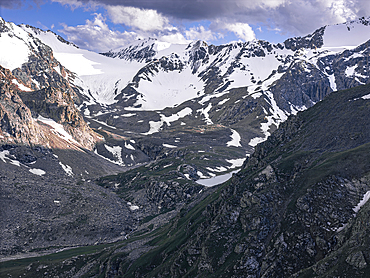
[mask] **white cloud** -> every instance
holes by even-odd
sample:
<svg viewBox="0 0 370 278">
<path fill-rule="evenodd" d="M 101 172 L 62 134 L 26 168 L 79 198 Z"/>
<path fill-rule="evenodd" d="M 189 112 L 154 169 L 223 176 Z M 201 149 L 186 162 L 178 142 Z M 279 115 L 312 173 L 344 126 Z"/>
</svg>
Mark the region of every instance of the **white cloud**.
<svg viewBox="0 0 370 278">
<path fill-rule="evenodd" d="M 340 23 L 370 14 L 369 0 L 256 0 L 252 1 L 240 0 L 230 1 L 208 0 L 187 0 L 182 2 L 171 0 L 152 1 L 122 0 L 50 0 L 76 8 L 93 9 L 98 7 L 108 10 L 106 15 L 113 24 L 121 24 L 133 31 L 131 32 L 110 31 L 104 19 L 101 15 L 83 25 L 73 27 L 64 25 L 63 33 L 71 40 L 82 47 L 97 51 L 119 47 L 137 37 L 152 37 L 162 41 L 177 43 L 185 43 L 189 40 L 203 40 L 215 43 L 227 32 L 233 32 L 240 40 L 249 41 L 255 39 L 256 35 L 249 24 L 255 24 L 260 26 L 258 34 L 264 30 L 289 36 L 300 36 L 308 34 L 325 25 Z M 199 20 L 206 20 L 211 23 L 209 27 L 200 26 L 188 28 L 176 27 L 178 23 L 183 23 L 183 19 L 193 23 Z"/>
<path fill-rule="evenodd" d="M 157 36 L 158 40 L 165 42 L 168 42 L 176 44 L 185 44 L 191 42 L 185 38 L 180 32 L 173 32 L 175 33 L 159 34 L 161 35 Z"/>
<path fill-rule="evenodd" d="M 175 27 L 170 25 L 164 28 L 163 30 L 155 32 L 147 32 L 140 30 L 133 32 L 127 32 L 129 31 L 122 32 L 110 30 L 109 26 L 105 23 L 106 19 L 100 14 L 95 14 L 94 20 L 86 20 L 85 25 L 72 26 L 68 26 L 62 23 L 63 29 L 58 30 L 66 35 L 68 40 L 71 41 L 82 48 L 98 52 L 105 52 L 109 50 L 119 48 L 131 43 L 136 39 L 150 36 L 164 42 L 177 43 L 181 44 L 191 42 L 184 37 L 184 35 Z"/>
<path fill-rule="evenodd" d="M 176 43 L 180 43 L 180 44 L 189 42 L 179 30 L 178 28 L 170 24 L 170 20 L 157 12 L 157 11 L 149 9 L 143 9 L 131 7 L 117 6 L 106 6 L 105 8 L 107 9 L 109 17 L 114 24 L 122 24 L 134 30 L 139 35 L 143 37 L 152 37 L 164 42 Z"/>
<path fill-rule="evenodd" d="M 326 25 L 340 23 L 370 14 L 369 0 L 256 0 L 252 1 L 240 0 L 227 1 L 213 0 L 188 0 L 184 1 L 166 0 L 146 0 L 142 1 L 132 0 L 50 0 L 76 8 L 81 7 L 86 9 L 103 8 L 107 10 L 107 15 L 113 23 L 125 25 L 135 32 L 143 36 L 172 39 L 179 41 L 190 39 L 201 39 L 217 43 L 217 38 L 223 38 L 220 34 L 229 31 L 234 33 L 238 38 L 248 41 L 256 37 L 249 24 L 259 25 L 266 30 L 271 30 L 285 36 L 301 36 L 311 33 L 316 29 Z M 194 22 L 206 20 L 212 23 L 209 29 L 200 26 L 176 31 L 170 29 L 183 21 Z M 15 3 L 22 0 L 14 0 Z"/>
<path fill-rule="evenodd" d="M 144 31 L 154 31 L 161 30 L 169 25 L 169 20 L 165 17 L 158 13 L 154 10 L 143 9 L 131 7 L 117 6 L 106 6 L 109 16 L 114 24 L 123 24 L 132 28 Z"/>
<path fill-rule="evenodd" d="M 370 15 L 370 9 L 369 0 L 255 0 L 251 1 L 243 0 L 224 1 L 220 0 L 170 0 L 48 0 L 75 8 L 82 8 L 86 9 L 105 8 L 113 22 L 130 26 L 134 31 L 139 30 L 147 32 L 159 31 L 167 27 L 174 20 L 181 23 L 182 19 L 193 22 L 205 20 L 212 22 L 226 18 L 230 24 L 242 23 L 247 24 L 256 24 L 271 28 L 276 27 L 283 31 L 280 32 L 291 35 L 305 35 L 324 25 L 340 23 L 357 18 Z M 0 0 L 0 6 L 11 8 L 19 8 L 29 3 L 46 3 L 46 0 Z M 184 32 L 184 36 L 197 37 L 196 31 L 189 29 L 188 35 Z M 246 37 L 247 29 L 243 31 L 236 31 L 241 38 Z M 233 30 L 240 27 L 232 26 Z"/>
<path fill-rule="evenodd" d="M 210 30 L 206 30 L 204 26 L 199 26 L 195 27 L 191 27 L 189 30 L 185 30 L 185 35 L 187 39 L 192 40 L 199 40 L 210 41 L 215 40 L 221 37 L 222 37 L 222 35 L 218 33 L 213 32 Z"/>
<path fill-rule="evenodd" d="M 339 21 L 345 21 L 349 19 L 355 19 L 356 15 L 353 10 L 353 2 L 349 1 L 341 0 L 322 0 L 322 5 L 327 9 L 328 9 L 333 16 L 335 18 Z"/>
<path fill-rule="evenodd" d="M 234 33 L 237 37 L 245 41 L 250 41 L 256 39 L 255 33 L 249 25 L 245 23 L 226 23 L 223 28 Z"/>
<path fill-rule="evenodd" d="M 63 5 L 68 5 L 72 7 L 73 9 L 79 7 L 83 6 L 86 4 L 82 2 L 77 0 L 51 0 L 51 2 L 54 2 L 59 3 Z"/>
<path fill-rule="evenodd" d="M 363 16 L 364 11 L 361 6 L 367 2 L 368 10 L 370 12 L 370 6 L 368 0 L 293 0 L 295 1 L 290 0 L 284 4 L 273 9 L 269 9 L 269 13 L 272 25 L 277 27 L 282 30 L 283 33 L 290 33 L 293 35 L 305 35 L 314 31 L 322 26 L 340 23 Z M 267 18 L 267 12 L 262 10 L 260 14 Z"/>
<path fill-rule="evenodd" d="M 108 26 L 105 22 L 105 18 L 100 14 L 95 14 L 94 20 L 86 20 L 85 25 L 72 26 L 68 26 L 62 23 L 63 29 L 59 31 L 65 34 L 69 40 L 73 42 L 82 48 L 83 48 L 99 52 L 103 52 L 112 49 L 121 47 L 131 42 L 140 36 L 134 32 L 124 32 L 114 31 L 110 30 Z"/>
</svg>

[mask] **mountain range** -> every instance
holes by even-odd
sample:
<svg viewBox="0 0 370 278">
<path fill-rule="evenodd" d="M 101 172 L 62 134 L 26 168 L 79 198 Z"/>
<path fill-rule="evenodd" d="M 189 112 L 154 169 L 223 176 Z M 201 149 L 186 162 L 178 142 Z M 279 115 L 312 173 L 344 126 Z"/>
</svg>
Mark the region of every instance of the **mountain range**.
<svg viewBox="0 0 370 278">
<path fill-rule="evenodd" d="M 237 42 L 216 46 L 200 41 L 179 45 L 149 39 L 139 40 L 121 48 L 100 54 L 81 49 L 52 32 L 0 20 L 0 177 L 1 183 L 0 202 L 4 205 L 0 212 L 0 273 L 33 277 L 181 277 L 331 277 L 346 273 L 352 277 L 365 277 L 370 257 L 366 241 L 369 182 L 368 144 L 370 88 L 369 39 L 370 18 L 362 18 L 347 23 L 323 27 L 304 37 L 297 37 L 275 44 L 264 41 Z"/>
</svg>

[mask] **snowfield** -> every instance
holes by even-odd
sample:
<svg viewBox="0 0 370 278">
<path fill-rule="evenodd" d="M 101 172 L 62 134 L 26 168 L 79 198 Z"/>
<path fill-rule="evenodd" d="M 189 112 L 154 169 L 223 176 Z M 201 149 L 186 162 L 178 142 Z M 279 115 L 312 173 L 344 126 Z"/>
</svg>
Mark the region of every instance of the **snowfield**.
<svg viewBox="0 0 370 278">
<path fill-rule="evenodd" d="M 201 179 L 196 181 L 196 183 L 208 187 L 212 187 L 221 184 L 225 182 L 231 178 L 233 174 L 239 172 L 239 170 L 238 170 L 225 174 L 221 175 L 212 177 L 208 179 Z"/>
<path fill-rule="evenodd" d="M 195 75 L 193 75 L 189 67 L 182 71 L 161 71 L 141 81 L 137 90 L 140 94 L 134 107 L 139 106 L 138 108 L 133 108 L 130 110 L 142 110 L 146 111 L 151 110 L 161 110 L 167 107 L 173 107 L 191 99 L 196 98 L 199 94 L 203 94 L 204 83 Z"/>
</svg>

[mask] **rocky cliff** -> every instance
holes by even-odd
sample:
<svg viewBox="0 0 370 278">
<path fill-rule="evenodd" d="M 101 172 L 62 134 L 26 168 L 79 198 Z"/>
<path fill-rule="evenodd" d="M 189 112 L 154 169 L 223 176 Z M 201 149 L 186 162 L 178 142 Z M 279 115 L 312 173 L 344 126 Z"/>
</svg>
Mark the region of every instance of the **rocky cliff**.
<svg viewBox="0 0 370 278">
<path fill-rule="evenodd" d="M 3 119 L 4 122 L 2 130 L 9 135 L 6 140 L 3 137 L 3 142 L 12 143 L 51 145 L 46 135 L 41 132 L 37 122 L 38 114 L 45 118 L 49 118 L 62 125 L 80 146 L 87 149 L 92 149 L 99 137 L 87 126 L 76 106 L 80 101 L 76 93 L 79 89 L 70 82 L 74 79 L 74 74 L 69 71 L 54 58 L 52 49 L 33 36 L 12 23 L 6 22 L 1 19 L 0 24 L 1 36 L 9 37 L 12 44 L 23 49 L 18 55 L 23 57 L 23 61 L 13 65 L 12 57 L 6 58 L 2 57 L 2 64 L 9 65 L 11 72 L 2 70 L 3 74 L 2 76 L 3 84 L 9 84 L 2 87 L 2 95 L 8 95 L 2 99 L 3 105 L 15 112 L 15 114 L 22 118 L 22 122 L 12 116 Z M 16 126 L 23 131 L 11 130 L 10 125 Z M 68 146 L 64 144 L 52 147 L 61 148 Z M 24 112 L 21 112 L 21 106 Z M 39 137 L 43 137 L 42 141 Z"/>
<path fill-rule="evenodd" d="M 35 144 L 45 144 L 46 140 L 45 136 L 39 127 L 35 119 L 33 119 L 31 111 L 24 103 L 18 94 L 20 91 L 17 84 L 19 84 L 17 80 L 10 71 L 0 66 L 0 117 L 1 121 L 0 128 L 0 143 L 28 144 L 26 145 Z"/>
</svg>

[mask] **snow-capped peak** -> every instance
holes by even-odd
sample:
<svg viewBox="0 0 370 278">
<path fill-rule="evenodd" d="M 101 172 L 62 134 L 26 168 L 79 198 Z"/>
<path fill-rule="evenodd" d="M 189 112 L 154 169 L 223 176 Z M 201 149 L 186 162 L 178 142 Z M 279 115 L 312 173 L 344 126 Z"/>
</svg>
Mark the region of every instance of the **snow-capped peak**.
<svg viewBox="0 0 370 278">
<path fill-rule="evenodd" d="M 328 48 L 336 49 L 340 48 L 345 49 L 351 49 L 369 40 L 370 17 L 366 18 L 363 17 L 357 20 L 351 21 L 346 22 L 341 24 L 333 25 L 326 26 L 325 31 L 323 38 L 323 47 Z"/>
<path fill-rule="evenodd" d="M 113 58 L 117 58 L 128 61 L 135 61 L 145 63 L 152 61 L 154 59 L 159 59 L 164 56 L 170 55 L 173 53 L 177 53 L 184 50 L 188 44 L 175 44 L 167 42 L 160 41 L 152 38 L 147 39 L 139 39 L 130 44 L 125 46 L 102 54 L 109 57 Z"/>
<path fill-rule="evenodd" d="M 0 23 L 3 27 L 2 33 L 5 34 L 0 37 L 0 65 L 6 68 L 12 70 L 21 67 L 23 63 L 26 63 L 31 52 L 30 48 L 30 44 L 32 44 L 32 39 L 29 34 L 13 23 L 4 21 L 6 20 L 0 18 Z M 9 53 L 18 53 L 15 55 L 9 55 Z"/>
</svg>

